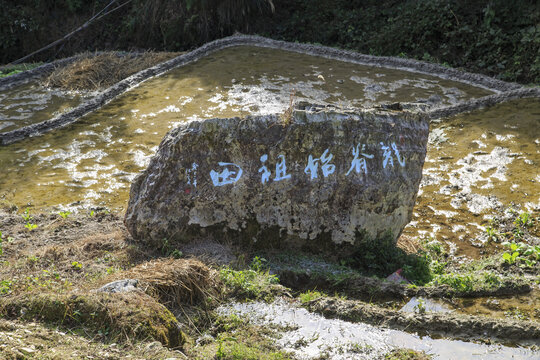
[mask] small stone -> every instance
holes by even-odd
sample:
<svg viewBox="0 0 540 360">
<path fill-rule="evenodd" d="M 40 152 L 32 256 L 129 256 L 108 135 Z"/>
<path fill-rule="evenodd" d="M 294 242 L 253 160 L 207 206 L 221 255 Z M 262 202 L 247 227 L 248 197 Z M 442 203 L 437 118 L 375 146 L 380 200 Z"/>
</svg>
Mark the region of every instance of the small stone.
<svg viewBox="0 0 540 360">
<path fill-rule="evenodd" d="M 96 292 L 119 293 L 125 292 L 136 291 L 137 289 L 138 280 L 134 279 L 124 279 L 109 283 L 105 285 L 100 288 L 95 290 Z"/>
<path fill-rule="evenodd" d="M 147 351 L 153 351 L 161 348 L 162 346 L 162 345 L 159 341 L 155 341 L 150 343 L 145 347 L 146 352 Z"/>
<path fill-rule="evenodd" d="M 33 348 L 27 347 L 22 347 L 18 349 L 20 350 L 19 351 L 25 355 L 31 355 L 35 353 L 35 350 Z"/>
<path fill-rule="evenodd" d="M 197 337 L 196 344 L 199 346 L 206 345 L 211 343 L 216 340 L 215 339 L 214 337 L 208 334 L 203 334 L 203 335 L 198 338 Z"/>
<path fill-rule="evenodd" d="M 486 304 L 486 307 L 492 310 L 500 310 L 501 308 L 500 301 L 496 299 L 488 299 L 485 304 Z"/>
</svg>

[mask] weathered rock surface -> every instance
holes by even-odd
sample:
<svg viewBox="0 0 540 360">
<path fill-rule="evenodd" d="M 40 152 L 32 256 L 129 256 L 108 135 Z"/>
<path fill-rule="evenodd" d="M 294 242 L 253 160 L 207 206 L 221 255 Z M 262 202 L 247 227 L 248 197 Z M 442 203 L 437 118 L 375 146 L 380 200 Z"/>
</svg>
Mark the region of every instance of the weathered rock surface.
<svg viewBox="0 0 540 360">
<path fill-rule="evenodd" d="M 125 224 L 134 238 L 161 244 L 163 240 L 187 242 L 195 238 L 213 237 L 218 241 L 230 236 L 250 242 L 261 242 L 276 245 L 278 241 L 299 245 L 328 243 L 339 244 L 360 244 L 365 237 L 379 237 L 388 232 L 396 239 L 410 219 L 420 181 L 426 150 L 429 122 L 427 114 L 379 109 L 362 110 L 354 109 L 346 110 L 300 103 L 287 120 L 278 115 L 209 120 L 188 123 L 168 132 L 149 166 L 132 184 Z"/>
<path fill-rule="evenodd" d="M 119 280 L 111 282 L 95 290 L 96 292 L 117 293 L 136 291 L 137 290 L 138 280 L 134 279 L 122 279 L 124 280 Z"/>
</svg>

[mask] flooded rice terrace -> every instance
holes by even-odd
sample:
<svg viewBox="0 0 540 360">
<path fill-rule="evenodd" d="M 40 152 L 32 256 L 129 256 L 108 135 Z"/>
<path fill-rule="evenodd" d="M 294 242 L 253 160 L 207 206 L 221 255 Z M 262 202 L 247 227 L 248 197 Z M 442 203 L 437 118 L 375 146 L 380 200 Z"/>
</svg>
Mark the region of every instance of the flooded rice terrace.
<svg viewBox="0 0 540 360">
<path fill-rule="evenodd" d="M 465 100 L 491 94 L 489 90 L 411 72 L 365 66 L 285 51 L 245 46 L 226 49 L 147 81 L 69 127 L 38 137 L 0 148 L 0 197 L 21 206 L 74 208 L 81 207 L 105 207 L 122 211 L 126 205 L 131 181 L 147 164 L 165 133 L 182 122 L 215 117 L 228 117 L 281 112 L 289 106 L 291 99 L 331 103 L 340 106 L 369 106 L 383 102 L 424 102 L 434 107 L 449 105 Z M 472 234 L 478 234 L 485 219 L 480 215 L 492 213 L 493 208 L 513 202 L 524 204 L 531 210 L 539 206 L 538 184 L 540 177 L 537 165 L 540 161 L 539 102 L 534 99 L 517 101 L 449 119 L 433 124 L 421 188 L 413 221 L 404 232 L 407 236 L 431 236 L 454 242 L 461 240 L 460 251 L 473 256 L 476 250 L 470 240 Z M 58 112 L 81 101 L 81 95 L 42 88 L 27 84 L 0 94 L 0 129 L 9 130 L 51 117 Z"/>
<path fill-rule="evenodd" d="M 136 175 L 145 168 L 166 132 L 184 122 L 216 117 L 229 117 L 283 112 L 292 101 L 303 100 L 346 107 L 366 107 L 385 102 L 421 102 L 436 108 L 492 94 L 489 90 L 422 74 L 360 65 L 279 50 L 243 46 L 226 49 L 147 81 L 73 124 L 38 137 L 28 139 L 0 148 L 0 198 L 21 207 L 69 209 L 73 210 L 106 207 L 115 211 L 125 211 L 130 185 Z M 412 221 L 404 230 L 404 237 L 434 238 L 446 242 L 455 256 L 478 257 L 486 249 L 480 246 L 486 241 L 484 226 L 490 216 L 514 203 L 533 213 L 540 209 L 540 102 L 536 98 L 503 103 L 490 108 L 433 122 L 421 186 Z M 250 305 L 233 304 L 221 310 L 227 313 L 260 314 L 252 318 L 263 324 L 289 326 L 292 330 L 280 340 L 283 347 L 307 358 L 320 356 L 317 343 L 332 353 L 333 358 L 350 358 L 351 354 L 368 359 L 395 346 L 412 347 L 443 358 L 462 358 L 473 353 L 479 358 L 536 358 L 526 349 L 425 338 L 395 330 L 387 330 L 335 320 L 322 322 L 321 317 L 287 305 L 254 303 Z M 45 89 L 36 84 L 26 84 L 0 93 L 0 131 L 5 132 L 47 119 L 80 103 L 88 95 Z M 471 313 L 482 313 L 481 304 L 473 302 L 462 307 L 474 308 Z M 319 337 L 330 337 L 323 345 L 316 342 Z M 358 335 L 370 333 L 363 342 Z M 361 342 L 362 348 L 350 346 Z M 307 337 L 314 341 L 302 342 Z"/>
<path fill-rule="evenodd" d="M 424 101 L 436 105 L 448 105 L 466 99 L 488 95 L 489 91 L 455 82 L 441 80 L 434 77 L 401 71 L 363 66 L 290 52 L 250 47 L 237 47 L 220 51 L 189 65 L 172 70 L 164 75 L 147 81 L 71 126 L 33 139 L 29 139 L 0 149 L 0 196 L 19 205 L 31 205 L 38 208 L 50 206 L 104 206 L 115 209 L 122 209 L 126 206 L 130 183 L 136 174 L 144 168 L 165 133 L 182 122 L 215 117 L 228 117 L 281 112 L 289 105 L 293 93 L 295 100 L 307 100 L 332 103 L 343 106 L 368 106 L 382 102 Z M 5 96 L 0 112 L 9 114 L 8 108 L 17 96 Z M 15 118 L 10 121 L 25 126 L 30 120 L 21 121 Z M 47 114 L 44 109 L 35 116 L 41 119 Z M 7 120 L 0 120 L 0 126 L 6 126 Z M 50 117 L 58 109 L 51 107 Z M 21 112 L 26 110 L 17 102 Z M 34 109 L 30 101 L 27 109 Z"/>
<path fill-rule="evenodd" d="M 0 132 L 5 132 L 17 129 L 21 127 L 47 120 L 56 115 L 79 105 L 87 98 L 91 96 L 90 94 L 46 88 L 36 83 L 26 83 L 10 90 L 0 91 Z"/>
<path fill-rule="evenodd" d="M 0 197 L 21 206 L 74 208 L 81 207 L 105 207 L 122 211 L 126 205 L 131 181 L 147 164 L 165 133 L 182 122 L 215 117 L 228 117 L 281 112 L 289 106 L 291 99 L 331 103 L 340 106 L 369 106 L 383 102 L 422 102 L 438 107 L 491 94 L 488 90 L 430 76 L 395 70 L 365 66 L 285 51 L 244 46 L 226 49 L 147 81 L 69 127 L 38 137 L 0 148 Z M 528 211 L 536 210 L 540 205 L 538 186 L 540 155 L 540 104 L 536 98 L 511 102 L 436 122 L 432 126 L 423 179 L 412 222 L 405 230 L 404 235 L 436 238 L 460 243 L 455 255 L 476 256 L 478 244 L 485 240 L 480 235 L 485 218 L 496 208 L 514 203 L 525 205 Z M 0 94 L 0 129 L 6 131 L 46 119 L 67 108 L 78 104 L 85 95 L 45 89 L 35 84 L 26 84 Z"/>
<path fill-rule="evenodd" d="M 450 247 L 456 256 L 466 255 L 470 257 L 477 257 L 487 239 L 483 225 L 487 223 L 487 219 L 497 211 L 514 204 L 523 206 L 525 211 L 538 212 L 540 208 L 540 102 L 536 99 L 524 99 L 497 105 L 491 108 L 457 116 L 433 123 L 431 127 L 427 154 L 423 170 L 423 177 L 414 212 L 413 221 L 405 228 L 404 235 L 430 237 L 449 242 Z"/>
<path fill-rule="evenodd" d="M 289 106 L 291 99 L 331 103 L 340 106 L 369 106 L 383 102 L 422 102 L 438 107 L 491 94 L 488 90 L 430 76 L 403 71 L 365 66 L 285 51 L 243 46 L 226 49 L 147 81 L 72 125 L 45 135 L 0 148 L 0 197 L 21 206 L 74 208 L 105 207 L 122 211 L 126 205 L 131 181 L 147 164 L 165 133 L 182 122 L 215 117 L 228 117 L 281 112 Z M 449 119 L 433 124 L 422 184 L 413 221 L 404 232 L 407 236 L 439 237 L 444 240 L 463 242 L 456 251 L 475 256 L 477 250 L 470 241 L 471 235 L 480 234 L 484 214 L 490 214 L 493 208 L 513 202 L 524 204 L 531 210 L 538 206 L 538 196 L 540 136 L 538 129 L 540 106 L 537 100 L 521 100 Z M 73 106 L 81 100 L 80 96 L 27 84 L 0 94 L 0 128 L 8 130 L 50 117 L 67 106 Z"/>
</svg>

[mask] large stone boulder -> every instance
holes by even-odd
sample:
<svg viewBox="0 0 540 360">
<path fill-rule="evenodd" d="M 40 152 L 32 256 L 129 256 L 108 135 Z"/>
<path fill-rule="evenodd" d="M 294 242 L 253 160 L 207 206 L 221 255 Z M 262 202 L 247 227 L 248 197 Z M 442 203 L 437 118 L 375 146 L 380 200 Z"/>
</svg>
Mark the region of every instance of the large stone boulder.
<svg viewBox="0 0 540 360">
<path fill-rule="evenodd" d="M 156 154 L 145 171 L 137 177 L 132 185 L 125 223 L 134 238 L 161 244 L 162 240 L 188 242 L 195 238 L 211 237 L 218 241 L 228 238 L 271 246 L 293 245 L 336 244 L 359 244 L 367 237 L 374 238 L 389 234 L 396 239 L 410 219 L 421 177 L 426 151 L 429 123 L 427 116 L 411 111 L 383 109 L 341 109 L 303 103 L 290 113 L 283 115 L 252 116 L 244 118 L 216 119 L 186 123 L 169 132 L 162 141 Z"/>
</svg>

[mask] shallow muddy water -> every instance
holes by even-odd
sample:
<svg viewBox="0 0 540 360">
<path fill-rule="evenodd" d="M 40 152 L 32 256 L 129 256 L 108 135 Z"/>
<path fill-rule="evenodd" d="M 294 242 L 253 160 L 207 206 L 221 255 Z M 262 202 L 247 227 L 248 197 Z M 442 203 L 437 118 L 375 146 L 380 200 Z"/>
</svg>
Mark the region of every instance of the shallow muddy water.
<svg viewBox="0 0 540 360">
<path fill-rule="evenodd" d="M 487 239 L 484 226 L 490 217 L 513 203 L 524 206 L 523 211 L 536 212 L 540 211 L 540 101 L 536 99 L 526 99 L 497 105 L 491 108 L 457 116 L 432 124 L 426 159 L 423 170 L 423 177 L 414 211 L 413 221 L 404 229 L 404 236 L 434 238 L 442 242 L 446 241 L 454 255 L 459 256 L 478 257 L 485 250 L 482 245 Z"/>
<path fill-rule="evenodd" d="M 0 197 L 21 206 L 32 205 L 38 208 L 50 206 L 105 206 L 115 209 L 124 209 L 127 203 L 130 182 L 147 164 L 165 133 L 176 125 L 186 121 L 215 117 L 226 117 L 281 112 L 288 106 L 294 93 L 294 100 L 306 100 L 344 105 L 365 106 L 384 101 L 424 101 L 435 106 L 452 104 L 462 100 L 491 94 L 487 90 L 429 76 L 394 70 L 364 66 L 284 51 L 249 47 L 237 47 L 220 51 L 191 64 L 171 71 L 162 76 L 149 80 L 71 126 L 45 135 L 0 148 Z"/>
<path fill-rule="evenodd" d="M 426 336 L 422 337 L 402 331 L 378 328 L 373 326 L 361 323 L 352 323 L 336 319 L 327 319 L 317 314 L 310 313 L 306 309 L 294 306 L 282 301 L 271 304 L 253 302 L 249 303 L 235 303 L 223 306 L 218 311 L 224 314 L 235 314 L 241 317 L 250 319 L 254 324 L 269 325 L 276 325 L 284 328 L 282 336 L 276 340 L 277 344 L 284 349 L 291 352 L 300 359 L 315 359 L 325 355 L 332 359 L 372 359 L 380 357 L 394 348 L 407 348 L 425 352 L 432 355 L 434 359 L 536 359 L 540 358 L 540 353 L 526 348 L 481 344 L 473 342 L 445 339 L 433 339 Z"/>
<path fill-rule="evenodd" d="M 59 89 L 48 89 L 35 82 L 25 84 L 6 90 L 0 90 L 0 132 L 5 132 L 13 130 L 49 119 L 59 114 L 77 106 L 91 95 L 78 92 L 58 90 Z"/>
<path fill-rule="evenodd" d="M 407 312 L 417 312 L 420 305 L 426 312 L 453 312 L 462 314 L 486 316 L 498 318 L 507 318 L 519 320 L 523 320 L 540 321 L 540 307 L 537 305 L 540 298 L 540 289 L 535 289 L 530 293 L 511 296 L 468 298 L 455 298 L 451 300 L 412 298 L 402 307 L 400 311 Z"/>
</svg>

